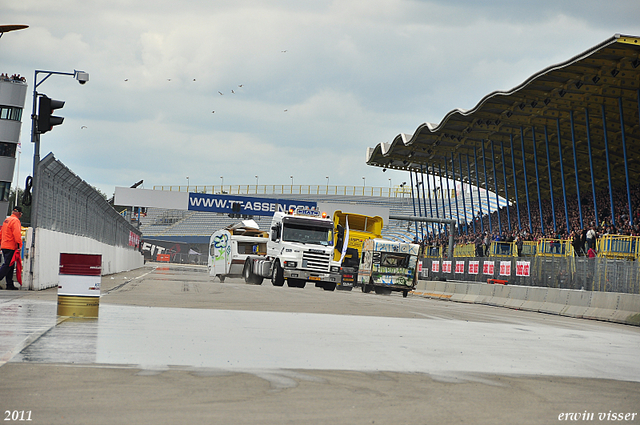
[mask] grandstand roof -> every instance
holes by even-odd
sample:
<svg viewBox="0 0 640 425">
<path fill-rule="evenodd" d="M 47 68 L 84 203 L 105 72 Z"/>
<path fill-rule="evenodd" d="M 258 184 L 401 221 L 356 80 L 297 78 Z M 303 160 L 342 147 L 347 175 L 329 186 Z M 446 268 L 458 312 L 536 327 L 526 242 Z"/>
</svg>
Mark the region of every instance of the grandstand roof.
<svg viewBox="0 0 640 425">
<path fill-rule="evenodd" d="M 463 180 L 495 192 L 493 172 L 495 166 L 499 195 L 505 196 L 504 177 L 505 171 L 509 198 L 514 201 L 512 154 L 514 158 L 519 198 L 523 196 L 525 166 L 530 197 L 537 199 L 535 159 L 537 159 L 541 197 L 548 200 L 550 191 L 548 167 L 551 171 L 555 196 L 561 193 L 561 157 L 568 196 L 576 194 L 573 134 L 575 138 L 576 161 L 581 194 L 591 193 L 591 177 L 588 146 L 590 138 L 596 189 L 606 189 L 609 181 L 605 139 L 608 143 L 611 182 L 614 187 L 626 186 L 624 162 L 623 133 L 625 137 L 630 183 L 637 186 L 640 182 L 640 114 L 640 37 L 616 34 L 612 37 L 563 63 L 551 66 L 535 74 L 510 91 L 495 91 L 486 96 L 471 110 L 454 109 L 438 125 L 426 123 L 419 126 L 413 135 L 400 134 L 390 143 L 382 143 L 367 150 L 367 164 L 386 168 L 427 172 L 438 175 L 438 167 L 450 169 L 453 154 L 456 180 L 460 180 L 460 158 Z M 477 150 L 479 180 L 475 177 L 474 150 Z M 483 164 L 483 146 L 488 178 L 485 183 Z M 471 170 L 468 174 L 465 154 L 470 156 Z M 550 164 L 547 161 L 547 145 L 548 140 Z M 562 149 L 558 145 L 558 128 Z M 534 145 L 537 155 L 534 159 Z"/>
</svg>

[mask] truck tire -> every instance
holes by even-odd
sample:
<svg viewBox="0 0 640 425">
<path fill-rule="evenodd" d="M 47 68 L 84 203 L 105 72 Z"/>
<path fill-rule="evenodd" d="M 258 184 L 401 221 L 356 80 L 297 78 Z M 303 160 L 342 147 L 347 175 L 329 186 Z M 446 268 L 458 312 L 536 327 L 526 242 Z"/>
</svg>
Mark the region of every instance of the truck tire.
<svg viewBox="0 0 640 425">
<path fill-rule="evenodd" d="M 374 289 L 376 294 L 383 295 L 390 295 L 392 291 L 391 289 L 383 287 L 377 286 Z"/>
<path fill-rule="evenodd" d="M 287 285 L 290 287 L 300 288 L 304 288 L 306 284 L 306 281 L 303 279 L 296 279 L 288 278 L 287 281 Z"/>
<path fill-rule="evenodd" d="M 284 284 L 284 273 L 282 268 L 280 265 L 279 261 L 276 261 L 272 271 L 271 282 L 272 280 L 272 285 L 275 286 L 282 287 Z"/>
<path fill-rule="evenodd" d="M 224 283 L 225 279 L 225 276 L 223 275 L 217 275 L 218 278 L 221 283 Z"/>
<path fill-rule="evenodd" d="M 253 273 L 252 268 L 251 260 L 247 259 L 244 266 L 243 271 L 243 276 L 246 283 L 249 284 L 261 285 L 263 280 L 263 278 Z"/>
<path fill-rule="evenodd" d="M 403 290 L 403 298 L 406 298 L 408 296 L 408 292 L 410 291 L 407 290 Z"/>
<path fill-rule="evenodd" d="M 327 291 L 334 291 L 336 288 L 336 283 L 334 282 L 324 282 L 323 287 L 324 290 Z"/>
</svg>

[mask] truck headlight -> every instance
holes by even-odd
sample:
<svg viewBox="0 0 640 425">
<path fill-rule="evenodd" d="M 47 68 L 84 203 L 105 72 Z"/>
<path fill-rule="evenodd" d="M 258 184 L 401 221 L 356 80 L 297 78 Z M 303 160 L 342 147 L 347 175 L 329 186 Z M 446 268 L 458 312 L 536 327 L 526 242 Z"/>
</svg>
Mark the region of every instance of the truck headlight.
<svg viewBox="0 0 640 425">
<path fill-rule="evenodd" d="M 293 261 L 284 261 L 284 267 L 289 268 L 296 268 L 297 266 L 297 262 Z"/>
<path fill-rule="evenodd" d="M 340 271 L 340 267 L 338 266 L 331 266 L 330 271 L 331 269 L 331 272 L 335 273 L 339 273 Z"/>
</svg>

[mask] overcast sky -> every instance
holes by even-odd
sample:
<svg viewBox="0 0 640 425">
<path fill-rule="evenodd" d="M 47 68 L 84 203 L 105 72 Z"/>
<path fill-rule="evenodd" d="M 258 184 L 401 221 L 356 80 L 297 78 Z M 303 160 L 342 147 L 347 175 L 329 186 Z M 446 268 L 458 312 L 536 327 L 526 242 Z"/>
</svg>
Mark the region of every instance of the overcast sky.
<svg viewBox="0 0 640 425">
<path fill-rule="evenodd" d="M 412 133 L 424 122 L 438 123 L 454 108 L 470 109 L 493 90 L 509 90 L 545 67 L 568 59 L 618 33 L 640 36 L 640 0 L 463 1 L 355 0 L 184 0 L 2 0 L 1 24 L 27 24 L 29 29 L 7 33 L 0 39 L 0 72 L 26 76 L 29 86 L 22 127 L 19 187 L 32 172 L 33 150 L 29 135 L 34 70 L 68 72 L 83 70 L 90 74 L 90 81 L 82 86 L 69 76 L 51 76 L 37 91 L 67 102 L 58 115 L 66 117 L 64 123 L 41 137 L 41 157 L 51 152 L 81 178 L 111 196 L 116 186 L 127 187 L 143 178 L 145 188 L 161 185 L 218 185 L 257 184 L 286 184 L 305 184 L 338 185 L 389 187 L 407 180 L 409 174 L 365 165 L 366 150 L 401 133 Z"/>
</svg>

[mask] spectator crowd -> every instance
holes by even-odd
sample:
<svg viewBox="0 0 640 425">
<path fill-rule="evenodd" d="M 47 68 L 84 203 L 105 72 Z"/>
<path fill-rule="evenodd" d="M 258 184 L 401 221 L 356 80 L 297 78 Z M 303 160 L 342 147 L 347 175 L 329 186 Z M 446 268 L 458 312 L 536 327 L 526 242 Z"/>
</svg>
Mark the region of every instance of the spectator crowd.
<svg viewBox="0 0 640 425">
<path fill-rule="evenodd" d="M 495 241 L 516 242 L 520 252 L 523 241 L 537 241 L 541 239 L 553 239 L 570 240 L 577 255 L 586 255 L 591 247 L 595 252 L 597 239 L 604 235 L 640 236 L 640 188 L 632 188 L 630 193 L 632 217 L 630 217 L 626 190 L 614 190 L 612 194 L 614 206 L 612 216 L 609 189 L 596 193 L 598 217 L 597 223 L 592 196 L 583 197 L 579 208 L 577 199 L 567 200 L 567 216 L 565 216 L 565 207 L 563 199 L 554 199 L 553 209 L 550 199 L 542 202 L 542 216 L 537 202 L 531 204 L 531 229 L 529 225 L 529 213 L 526 202 L 519 204 L 520 220 L 518 220 L 518 207 L 514 204 L 491 213 L 491 229 L 489 225 L 489 215 L 477 216 L 474 223 L 468 223 L 466 229 L 461 225 L 454 235 L 454 244 L 475 244 L 476 256 L 486 256 L 490 244 Z M 443 247 L 445 253 L 449 240 L 448 234 L 442 233 L 440 235 L 428 233 L 421 242 L 424 246 Z M 580 220 L 580 207 L 582 211 L 582 224 Z M 570 225 L 567 229 L 567 217 Z M 555 212 L 555 227 L 553 221 Z"/>
</svg>

